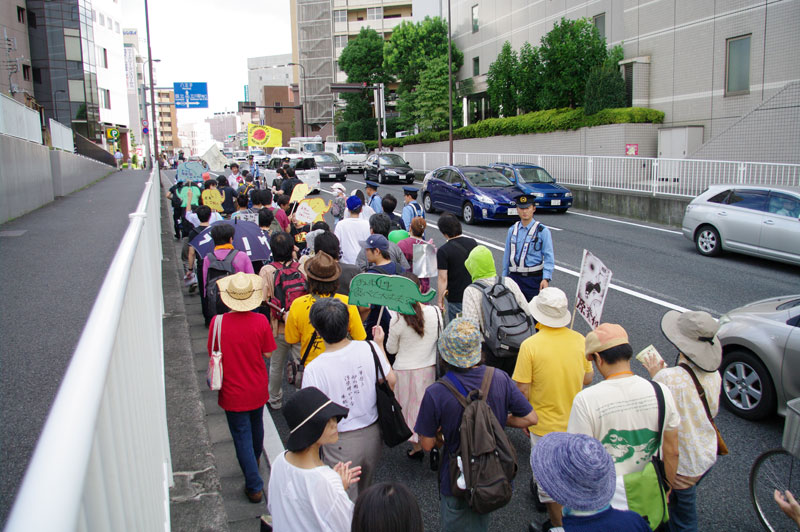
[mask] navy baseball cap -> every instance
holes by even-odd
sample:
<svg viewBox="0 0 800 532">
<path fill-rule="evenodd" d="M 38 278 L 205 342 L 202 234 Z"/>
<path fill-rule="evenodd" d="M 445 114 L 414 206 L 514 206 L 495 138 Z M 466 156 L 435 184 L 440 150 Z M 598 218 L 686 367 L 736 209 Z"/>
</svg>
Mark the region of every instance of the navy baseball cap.
<svg viewBox="0 0 800 532">
<path fill-rule="evenodd" d="M 383 251 L 389 251 L 389 243 L 388 239 L 384 236 L 380 234 L 374 234 L 369 236 L 366 241 L 362 243 L 362 246 L 367 249 L 377 249 Z"/>
<path fill-rule="evenodd" d="M 377 190 L 379 186 L 379 184 L 373 181 L 366 181 L 365 183 L 367 188 L 368 187 Z"/>
</svg>

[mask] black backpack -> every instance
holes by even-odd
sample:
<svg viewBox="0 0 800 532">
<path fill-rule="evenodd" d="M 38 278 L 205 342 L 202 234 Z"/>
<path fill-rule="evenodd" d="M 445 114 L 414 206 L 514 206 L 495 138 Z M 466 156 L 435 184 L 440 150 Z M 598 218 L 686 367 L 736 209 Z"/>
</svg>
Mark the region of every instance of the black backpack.
<svg viewBox="0 0 800 532">
<path fill-rule="evenodd" d="M 480 389 L 471 390 L 466 397 L 459 391 L 447 375 L 437 381 L 446 387 L 456 398 L 464 408 L 460 424 L 460 445 L 458 451 L 449 456 L 449 476 L 453 495 L 464 499 L 475 512 L 485 514 L 505 506 L 512 498 L 512 482 L 518 470 L 516 452 L 505 431 L 489 405 L 487 399 L 495 369 L 491 367 L 486 367 Z M 462 475 L 465 488 L 458 487 L 458 479 Z M 461 458 L 462 468 L 458 466 L 458 458 Z"/>
<path fill-rule="evenodd" d="M 239 252 L 238 250 L 234 249 L 229 251 L 226 257 L 221 260 L 216 257 L 213 251 L 210 254 L 210 261 L 205 280 L 206 293 L 209 315 L 211 316 L 224 313 L 230 310 L 221 300 L 220 292 L 217 281 L 234 273 L 233 261 Z"/>
<path fill-rule="evenodd" d="M 503 282 L 502 275 L 494 285 L 489 286 L 479 283 L 474 283 L 470 285 L 482 291 L 483 295 L 482 301 L 483 335 L 484 346 L 497 358 L 509 358 L 517 356 L 522 342 L 535 333 L 534 319 L 520 307 L 513 293 Z"/>
</svg>

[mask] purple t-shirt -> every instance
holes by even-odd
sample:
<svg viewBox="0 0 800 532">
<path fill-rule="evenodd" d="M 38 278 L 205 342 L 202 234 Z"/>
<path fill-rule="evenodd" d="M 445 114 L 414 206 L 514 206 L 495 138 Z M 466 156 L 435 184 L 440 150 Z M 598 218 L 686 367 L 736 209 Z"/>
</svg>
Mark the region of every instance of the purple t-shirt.
<svg viewBox="0 0 800 532">
<path fill-rule="evenodd" d="M 247 253 L 240 251 L 233 260 L 234 273 L 242 272 L 250 274 L 254 273 L 253 267 Z M 211 260 L 209 256 L 210 252 L 204 259 L 203 263 L 202 276 L 205 295 L 207 294 L 206 288 L 207 284 L 205 281 L 207 279 L 207 275 Z M 227 249 L 220 249 L 212 251 L 218 259 L 223 260 L 231 250 Z"/>
<path fill-rule="evenodd" d="M 418 435 L 434 438 L 440 425 L 446 442 L 442 450 L 439 471 L 441 494 L 452 497 L 448 468 L 450 454 L 457 452 L 460 445 L 460 427 L 463 408 L 449 389 L 437 382 L 427 388 L 423 397 L 414 430 Z M 505 371 L 495 369 L 488 397 L 488 403 L 501 425 L 505 428 L 508 413 L 520 417 L 526 416 L 532 411 L 532 407 Z M 477 366 L 464 373 L 452 373 L 467 392 L 480 388 L 486 366 Z"/>
</svg>

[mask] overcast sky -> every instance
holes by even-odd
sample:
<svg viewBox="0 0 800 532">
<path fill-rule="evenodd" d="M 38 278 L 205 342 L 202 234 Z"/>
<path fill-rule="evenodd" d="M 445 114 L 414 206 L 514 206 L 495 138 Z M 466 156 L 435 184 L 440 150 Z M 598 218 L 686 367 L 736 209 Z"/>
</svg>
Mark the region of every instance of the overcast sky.
<svg viewBox="0 0 800 532">
<path fill-rule="evenodd" d="M 171 86 L 175 82 L 208 82 L 209 108 L 205 110 L 178 110 L 178 122 L 198 122 L 215 112 L 236 111 L 238 101 L 244 100 L 244 87 L 247 83 L 247 58 L 291 53 L 290 0 L 148 0 L 151 40 L 153 57 L 162 61 L 155 66 L 157 86 Z M 144 0 L 123 0 L 124 28 L 136 27 L 143 42 L 145 37 Z M 143 56 L 147 56 L 146 46 L 140 50 Z"/>
</svg>

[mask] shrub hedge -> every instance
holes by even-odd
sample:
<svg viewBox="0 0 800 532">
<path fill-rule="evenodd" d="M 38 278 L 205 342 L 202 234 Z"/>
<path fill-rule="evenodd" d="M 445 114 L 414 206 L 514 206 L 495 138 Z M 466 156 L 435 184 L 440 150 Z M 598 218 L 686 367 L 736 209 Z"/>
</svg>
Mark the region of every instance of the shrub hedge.
<svg viewBox="0 0 800 532">
<path fill-rule="evenodd" d="M 604 109 L 590 116 L 586 116 L 582 108 L 573 109 L 569 108 L 543 110 L 513 117 L 488 119 L 456 129 L 453 133 L 454 139 L 480 138 L 504 135 L 513 135 L 537 133 L 546 133 L 564 130 L 576 130 L 580 128 L 625 123 L 663 123 L 664 115 L 662 111 L 647 108 L 632 107 L 628 108 Z M 444 141 L 449 137 L 448 131 L 427 131 L 407 137 L 386 139 L 383 144 L 388 147 L 400 147 L 410 144 L 415 144 Z M 377 140 L 364 141 L 368 151 L 377 148 Z"/>
</svg>

